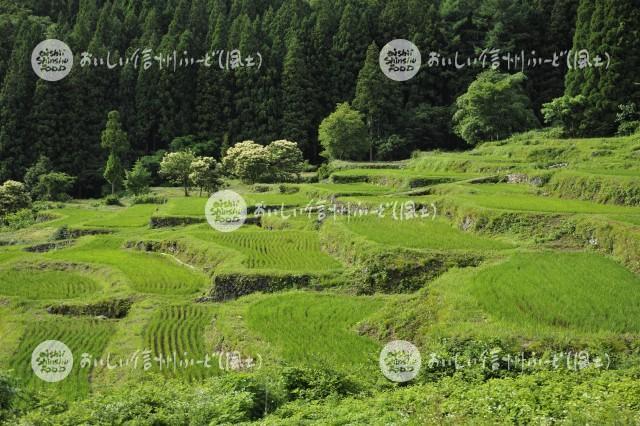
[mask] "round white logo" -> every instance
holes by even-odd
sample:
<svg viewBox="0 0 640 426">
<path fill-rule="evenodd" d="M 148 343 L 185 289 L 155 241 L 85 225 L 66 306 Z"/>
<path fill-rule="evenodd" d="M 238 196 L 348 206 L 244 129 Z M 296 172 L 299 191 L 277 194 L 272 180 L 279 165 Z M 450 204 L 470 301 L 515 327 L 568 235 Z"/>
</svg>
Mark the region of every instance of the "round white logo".
<svg viewBox="0 0 640 426">
<path fill-rule="evenodd" d="M 221 232 L 230 232 L 239 228 L 244 224 L 247 214 L 247 207 L 244 199 L 238 193 L 228 190 L 223 190 L 215 193 L 208 199 L 205 208 L 205 215 L 208 222 L 213 228 Z"/>
<path fill-rule="evenodd" d="M 386 44 L 380 51 L 379 60 L 379 65 L 383 73 L 389 78 L 396 81 L 405 81 L 414 77 L 418 72 L 421 66 L 421 55 L 419 50 L 415 44 L 410 41 L 403 39 L 395 39 Z"/>
<path fill-rule="evenodd" d="M 390 380 L 396 382 L 406 382 L 414 379 L 417 375 L 421 367 L 421 356 L 419 350 L 411 342 L 400 340 L 394 340 L 385 345 L 380 354 L 379 361 L 380 368 L 384 375 Z"/>
<path fill-rule="evenodd" d="M 31 361 L 31 365 L 34 372 L 39 378 L 47 382 L 57 382 L 66 378 L 70 373 L 73 366 L 73 356 L 71 350 L 62 342 L 55 340 L 48 340 L 39 344 L 32 353 Z"/>
<path fill-rule="evenodd" d="M 31 56 L 31 63 L 34 71 L 38 77 L 44 80 L 53 82 L 63 79 L 70 73 L 73 65 L 73 55 L 68 45 L 60 40 L 54 39 L 47 39 L 38 44 L 34 49 Z"/>
</svg>

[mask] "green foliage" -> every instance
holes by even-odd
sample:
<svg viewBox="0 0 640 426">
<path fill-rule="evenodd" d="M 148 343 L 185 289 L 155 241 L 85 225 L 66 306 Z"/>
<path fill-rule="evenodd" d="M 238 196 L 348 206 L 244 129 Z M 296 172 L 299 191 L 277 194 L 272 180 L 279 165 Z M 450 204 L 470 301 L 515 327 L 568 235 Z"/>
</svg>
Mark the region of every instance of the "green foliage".
<svg viewBox="0 0 640 426">
<path fill-rule="evenodd" d="M 20 210 L 31 206 L 32 201 L 24 184 L 20 182 L 10 180 L 6 180 L 0 187 L 0 217 L 4 218 L 6 215 L 17 212 Z"/>
<path fill-rule="evenodd" d="M 188 135 L 175 138 L 170 142 L 169 149 L 174 152 L 179 151 L 186 151 L 188 150 L 192 152 L 197 156 L 211 156 L 219 154 L 220 148 L 213 140 L 200 141 L 195 135 Z"/>
<path fill-rule="evenodd" d="M 145 167 L 140 160 L 137 160 L 131 171 L 126 171 L 125 182 L 125 187 L 127 191 L 135 196 L 138 196 L 149 192 L 149 186 L 151 182 L 151 174 Z"/>
<path fill-rule="evenodd" d="M 105 205 L 110 206 L 122 206 L 122 204 L 117 194 L 110 194 L 105 197 L 104 201 Z"/>
<path fill-rule="evenodd" d="M 632 103 L 622 104 L 618 106 L 620 112 L 616 113 L 616 123 L 618 123 L 618 128 L 617 135 L 624 136 L 633 134 L 640 130 L 640 111 L 638 111 L 635 103 L 631 102 Z"/>
<path fill-rule="evenodd" d="M 191 170 L 190 179 L 194 184 L 200 188 L 200 192 L 205 191 L 210 194 L 218 190 L 222 186 L 223 182 L 221 178 L 221 166 L 217 163 L 213 157 L 198 157 L 191 163 Z"/>
<path fill-rule="evenodd" d="M 363 121 L 362 114 L 350 107 L 348 103 L 341 103 L 336 106 L 336 110 L 322 121 L 319 128 L 319 139 L 321 144 L 324 149 L 322 155 L 329 159 L 356 160 L 363 158 L 369 147 L 365 125 Z"/>
<path fill-rule="evenodd" d="M 271 157 L 271 167 L 277 181 L 290 181 L 299 179 L 301 173 L 303 169 L 303 154 L 296 143 L 286 140 L 278 140 L 270 143 L 266 148 Z"/>
<path fill-rule="evenodd" d="M 68 174 L 60 172 L 49 172 L 39 177 L 38 185 L 39 191 L 41 194 L 40 199 L 48 201 L 66 201 L 70 198 L 69 193 L 77 178 L 68 175 Z"/>
<path fill-rule="evenodd" d="M 44 175 L 52 171 L 51 163 L 48 157 L 41 155 L 38 159 L 38 161 L 28 168 L 25 174 L 24 179 L 25 184 L 29 191 L 33 199 L 39 199 L 43 197 L 44 188 L 39 185 L 40 176 Z"/>
<path fill-rule="evenodd" d="M 616 129 L 616 114 L 618 105 L 637 99 L 640 95 L 640 86 L 637 81 L 637 74 L 632 70 L 640 65 L 640 59 L 634 39 L 625 35 L 637 31 L 640 18 L 640 11 L 635 0 L 623 0 L 612 3 L 606 0 L 587 1 L 582 0 L 578 9 L 573 49 L 574 53 L 584 48 L 590 56 L 589 60 L 592 65 L 596 54 L 606 63 L 606 54 L 611 58 L 619 56 L 626 58 L 622 61 L 611 61 L 610 67 L 588 68 L 572 70 L 566 74 L 566 95 L 571 96 L 583 95 L 586 99 L 585 113 L 580 116 L 578 129 L 580 136 L 612 135 Z M 610 32 L 609 28 L 618 28 Z"/>
<path fill-rule="evenodd" d="M 109 151 L 109 155 L 103 175 L 107 181 L 111 184 L 111 195 L 115 194 L 116 189 L 120 184 L 124 177 L 124 170 L 121 159 L 126 153 L 129 148 L 129 144 L 126 133 L 122 130 L 119 112 L 114 110 L 108 113 L 106 126 L 101 135 L 101 147 Z"/>
<path fill-rule="evenodd" d="M 192 171 L 192 164 L 195 159 L 195 155 L 189 150 L 185 151 L 174 152 L 165 154 L 162 160 L 159 173 L 163 177 L 174 183 L 181 184 L 183 187 L 185 196 L 189 195 L 188 190 L 190 182 L 190 175 Z"/>
<path fill-rule="evenodd" d="M 357 384 L 340 374 L 336 372 L 326 369 L 315 369 L 307 368 L 291 367 L 283 370 L 282 375 L 283 387 L 289 400 L 295 400 L 299 399 L 310 400 L 316 400 L 326 398 L 331 396 L 336 397 L 342 397 L 358 393 L 359 389 Z"/>
<path fill-rule="evenodd" d="M 511 75 L 503 74 L 493 71 L 487 71 L 480 74 L 477 78 L 469 87 L 466 93 L 458 98 L 456 102 L 457 110 L 453 117 L 454 131 L 468 143 L 474 145 L 481 141 L 502 139 L 514 133 L 537 127 L 538 122 L 530 106 L 530 102 L 522 88 L 525 77 L 522 73 Z"/>
<path fill-rule="evenodd" d="M 632 177 L 603 176 L 586 174 L 565 172 L 554 176 L 549 183 L 549 189 L 559 196 L 564 197 L 586 200 L 591 200 L 599 203 L 635 206 L 640 205 L 640 180 Z"/>
<path fill-rule="evenodd" d="M 564 133 L 568 136 L 575 136 L 584 131 L 580 127 L 587 101 L 583 95 L 572 97 L 566 95 L 555 99 L 548 103 L 543 104 L 541 111 L 544 117 L 545 123 L 555 126 L 562 126 Z"/>
<path fill-rule="evenodd" d="M 266 180 L 270 180 L 271 176 L 270 169 L 271 158 L 267 149 L 259 145 L 255 144 L 247 149 L 243 149 L 239 154 L 235 162 L 235 166 L 234 175 L 249 184 Z M 234 149 L 232 147 L 228 152 Z"/>
<path fill-rule="evenodd" d="M 147 194 L 140 195 L 132 198 L 131 202 L 133 205 L 138 204 L 164 204 L 168 201 L 166 197 L 158 194 L 149 193 Z"/>
<path fill-rule="evenodd" d="M 368 47 L 364 64 L 358 76 L 353 107 L 362 113 L 366 120 L 370 141 L 369 160 L 373 162 L 373 141 L 380 140 L 389 135 L 389 131 L 394 127 L 394 120 L 398 110 L 396 102 L 401 96 L 400 87 L 398 83 L 388 78 L 381 72 L 379 62 L 379 50 L 374 41 Z"/>
<path fill-rule="evenodd" d="M 379 160 L 390 160 L 400 158 L 406 158 L 410 155 L 409 149 L 409 145 L 406 139 L 394 134 L 385 139 L 381 140 L 376 143 L 376 158 Z"/>
</svg>

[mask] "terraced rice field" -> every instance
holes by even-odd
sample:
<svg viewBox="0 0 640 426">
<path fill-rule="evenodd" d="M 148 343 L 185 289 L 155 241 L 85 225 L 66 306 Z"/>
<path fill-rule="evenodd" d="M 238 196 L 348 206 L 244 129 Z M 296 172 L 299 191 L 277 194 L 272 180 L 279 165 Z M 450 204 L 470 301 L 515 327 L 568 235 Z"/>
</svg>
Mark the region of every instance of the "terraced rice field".
<svg viewBox="0 0 640 426">
<path fill-rule="evenodd" d="M 246 320 L 248 328 L 269 343 L 269 348 L 276 350 L 279 357 L 293 364 L 308 365 L 352 372 L 376 369 L 379 345 L 369 338 L 358 335 L 355 328 L 357 323 L 382 307 L 384 302 L 380 299 L 368 297 L 354 297 L 302 292 L 290 293 L 266 296 L 248 307 Z"/>
<path fill-rule="evenodd" d="M 106 265 L 121 271 L 127 278 L 127 282 L 133 290 L 141 293 L 183 295 L 195 293 L 207 283 L 207 278 L 202 272 L 190 269 L 169 257 L 153 253 L 146 253 L 122 249 L 123 240 L 108 236 L 87 237 L 83 243 L 68 249 L 47 253 L 46 257 L 57 259 Z"/>
<path fill-rule="evenodd" d="M 310 231 L 284 230 L 274 231 L 259 229 L 261 230 L 240 230 L 229 233 L 218 233 L 210 230 L 193 234 L 196 238 L 214 243 L 237 251 L 243 255 L 242 264 L 246 267 L 252 269 L 279 269 L 287 271 L 299 271 L 320 272 L 340 268 L 340 264 L 333 258 L 321 251 L 317 233 Z"/>
<path fill-rule="evenodd" d="M 343 218 L 342 221 L 348 229 L 365 237 L 370 240 L 378 243 L 392 246 L 423 249 L 450 250 L 499 250 L 513 248 L 511 244 L 496 239 L 486 238 L 464 232 L 459 230 L 443 219 L 417 218 L 401 220 L 386 216 L 382 218 L 372 215 Z"/>
<path fill-rule="evenodd" d="M 161 358 L 166 362 L 153 361 L 152 371 L 161 372 L 168 376 L 180 376 L 190 380 L 199 379 L 220 373 L 218 357 L 214 356 L 214 348 L 205 346 L 204 335 L 206 328 L 211 325 L 214 317 L 214 311 L 211 306 L 189 304 L 162 307 L 155 315 L 145 329 L 144 335 L 145 343 L 152 352 L 154 358 Z M 210 357 L 205 363 L 206 354 Z"/>
<path fill-rule="evenodd" d="M 18 351 L 14 353 L 9 364 L 19 377 L 35 389 L 44 390 L 54 390 L 60 397 L 71 399 L 84 396 L 88 393 L 90 384 L 90 376 L 93 369 L 93 362 L 81 367 L 83 354 L 88 354 L 91 360 L 107 359 L 103 351 L 110 337 L 114 331 L 114 323 L 110 321 L 79 318 L 52 317 L 35 321 L 30 321 L 20 341 Z M 69 376 L 60 382 L 50 383 L 42 381 L 33 373 L 31 366 L 32 351 L 41 343 L 47 340 L 59 340 L 68 346 L 74 357 L 73 367 Z"/>
<path fill-rule="evenodd" d="M 86 276 L 77 273 L 62 271 L 52 271 L 40 270 L 8 268 L 0 271 L 0 295 L 23 297 L 27 299 L 69 299 L 85 295 L 96 292 L 100 287 L 96 281 Z"/>
<path fill-rule="evenodd" d="M 640 332 L 640 278 L 609 259 L 591 253 L 562 253 L 545 252 L 515 255 L 505 262 L 482 271 L 474 278 L 467 288 L 475 297 L 486 312 L 504 321 L 532 327 L 539 325 L 595 332 L 604 331 L 635 333 Z"/>
</svg>

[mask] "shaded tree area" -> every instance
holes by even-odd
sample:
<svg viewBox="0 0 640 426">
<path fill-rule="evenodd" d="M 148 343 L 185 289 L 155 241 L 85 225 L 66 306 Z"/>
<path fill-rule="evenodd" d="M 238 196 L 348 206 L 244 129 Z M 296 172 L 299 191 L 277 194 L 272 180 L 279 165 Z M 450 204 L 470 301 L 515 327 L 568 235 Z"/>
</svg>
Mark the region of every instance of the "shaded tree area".
<svg viewBox="0 0 640 426">
<path fill-rule="evenodd" d="M 251 139 L 262 145 L 281 138 L 295 141 L 309 161 L 321 162 L 318 126 L 341 102 L 348 102 L 363 112 L 374 158 L 399 158 L 416 149 L 462 149 L 464 142 L 453 132 L 452 119 L 456 100 L 483 69 L 425 67 L 431 51 L 464 57 L 480 54 L 483 49 L 496 48 L 515 52 L 536 50 L 545 56 L 571 47 L 579 0 L 257 0 L 20 0 L 0 0 L 0 125 L 0 181 L 23 178 L 25 172 L 42 154 L 50 158 L 52 168 L 76 177 L 75 195 L 97 195 L 106 190 L 103 176 L 108 152 L 100 147 L 100 137 L 108 111 L 118 110 L 123 131 L 127 134 L 130 150 L 122 156 L 122 168 L 129 169 L 138 158 L 169 149 L 173 139 L 189 136 L 194 152 L 206 145 L 206 154 L 219 158 L 235 143 Z M 187 51 L 189 57 L 202 58 L 207 52 L 240 50 L 243 55 L 261 53 L 262 67 L 219 70 L 217 56 L 213 56 L 211 67 L 196 66 L 158 70 L 155 60 L 152 67 L 79 67 L 80 53 L 86 51 L 97 57 L 110 56 L 111 64 L 137 53 L 141 59 L 145 49 L 151 49 L 153 55 Z M 423 66 L 415 78 L 405 82 L 381 81 L 375 53 L 394 37 L 412 40 L 422 52 Z M 69 77 L 54 83 L 38 80 L 29 66 L 30 53 L 36 43 L 46 38 L 58 38 L 69 44 L 77 59 Z M 526 71 L 525 90 L 537 115 L 541 105 L 564 93 L 565 68 L 548 68 Z M 624 6 L 608 6 L 612 13 L 625 14 Z"/>
</svg>

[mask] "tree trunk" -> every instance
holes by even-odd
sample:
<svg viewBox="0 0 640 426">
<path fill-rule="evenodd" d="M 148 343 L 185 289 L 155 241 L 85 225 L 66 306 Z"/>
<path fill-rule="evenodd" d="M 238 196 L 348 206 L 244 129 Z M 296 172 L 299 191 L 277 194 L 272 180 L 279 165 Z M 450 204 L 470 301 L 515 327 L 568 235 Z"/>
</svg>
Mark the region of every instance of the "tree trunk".
<svg viewBox="0 0 640 426">
<path fill-rule="evenodd" d="M 185 197 L 187 197 L 189 196 L 188 189 L 188 181 L 186 178 L 184 181 L 184 191 Z"/>
<path fill-rule="evenodd" d="M 115 180 L 111 182 L 111 187 L 112 191 L 111 195 L 115 195 Z"/>
</svg>

